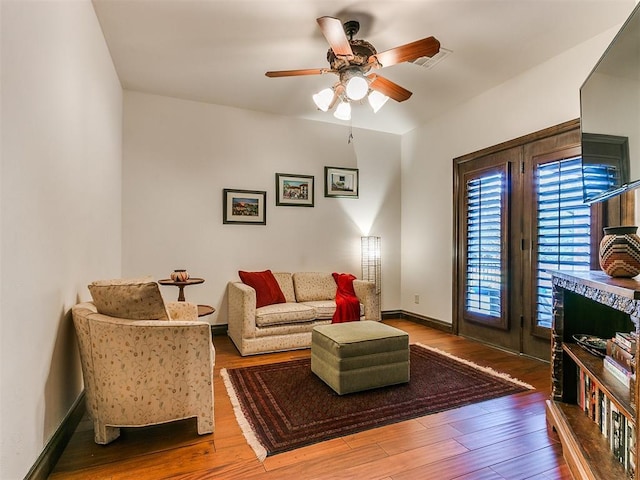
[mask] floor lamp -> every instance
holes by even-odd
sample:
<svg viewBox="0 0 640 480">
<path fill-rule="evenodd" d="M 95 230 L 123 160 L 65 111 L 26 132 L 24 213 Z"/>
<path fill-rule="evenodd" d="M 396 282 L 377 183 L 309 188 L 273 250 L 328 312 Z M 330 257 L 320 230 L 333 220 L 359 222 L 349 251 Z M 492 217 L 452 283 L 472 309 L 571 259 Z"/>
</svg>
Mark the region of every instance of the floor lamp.
<svg viewBox="0 0 640 480">
<path fill-rule="evenodd" d="M 361 254 L 362 280 L 370 281 L 375 284 L 376 295 L 380 296 L 381 288 L 381 241 L 380 237 L 372 236 L 368 236 L 364 237 L 361 237 Z"/>
</svg>

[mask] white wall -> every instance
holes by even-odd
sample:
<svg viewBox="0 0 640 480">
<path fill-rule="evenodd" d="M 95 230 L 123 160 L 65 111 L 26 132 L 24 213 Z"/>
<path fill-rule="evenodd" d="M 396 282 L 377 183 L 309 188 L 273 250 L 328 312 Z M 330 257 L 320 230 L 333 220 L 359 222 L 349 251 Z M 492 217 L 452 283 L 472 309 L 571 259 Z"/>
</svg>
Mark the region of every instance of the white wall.
<svg viewBox="0 0 640 480">
<path fill-rule="evenodd" d="M 383 310 L 401 309 L 451 322 L 451 188 L 452 158 L 579 116 L 577 89 L 614 34 L 613 30 L 469 102 L 404 137 L 355 130 L 355 149 L 347 143 L 348 128 L 130 92 L 123 95 L 90 0 L 30 1 L 0 0 L 1 54 L 0 138 L 0 479 L 23 478 L 83 388 L 69 311 L 72 305 L 89 297 L 85 285 L 96 278 L 148 274 L 160 279 L 179 266 L 207 279 L 206 284 L 187 289 L 187 299 L 216 306 L 218 313 L 208 319 L 213 323 L 226 323 L 226 281 L 236 278 L 238 269 L 359 271 L 359 238 L 364 232 L 383 237 Z M 222 225 L 222 188 L 267 190 L 267 226 Z M 275 172 L 310 174 L 316 178 L 315 208 L 275 207 Z M 323 166 L 359 167 L 361 184 L 360 200 L 323 198 Z M 164 286 L 165 297 L 175 297 L 176 290 Z M 421 295 L 420 305 L 413 304 L 413 294 Z"/>
<path fill-rule="evenodd" d="M 82 390 L 82 378 L 69 310 L 78 300 L 87 298 L 86 284 L 95 278 L 119 275 L 121 254 L 121 164 L 122 92 L 91 3 L 87 0 L 44 2 L 1 0 L 1 57 L 2 73 L 0 219 L 0 305 L 0 478 L 4 480 L 23 478 Z"/>
<path fill-rule="evenodd" d="M 453 158 L 580 117 L 579 88 L 618 30 L 616 27 L 477 97 L 429 123 L 403 136 L 402 145 L 402 297 L 401 301 L 402 309 L 447 322 L 452 322 L 452 282 Z M 414 294 L 420 294 L 420 304 L 414 304 Z"/>
<path fill-rule="evenodd" d="M 206 283 L 185 289 L 186 300 L 215 306 L 216 314 L 205 318 L 213 324 L 227 324 L 226 286 L 229 281 L 237 279 L 237 270 L 312 271 L 348 271 L 360 276 L 360 237 L 364 233 L 381 236 L 383 249 L 383 283 L 382 309 L 399 309 L 400 287 L 399 249 L 400 240 L 400 136 L 361 130 L 354 130 L 354 144 L 348 144 L 349 128 L 213 105 L 126 91 L 124 103 L 123 199 L 123 274 L 127 276 L 151 275 L 158 279 L 167 277 L 174 268 L 185 268 L 194 276 L 206 278 Z M 224 188 L 267 191 L 267 225 L 222 225 L 222 192 Z M 275 172 L 315 176 L 315 208 L 275 206 Z M 360 199 L 324 198 L 324 166 L 359 168 Z M 165 298 L 176 299 L 176 287 L 162 287 Z"/>
</svg>

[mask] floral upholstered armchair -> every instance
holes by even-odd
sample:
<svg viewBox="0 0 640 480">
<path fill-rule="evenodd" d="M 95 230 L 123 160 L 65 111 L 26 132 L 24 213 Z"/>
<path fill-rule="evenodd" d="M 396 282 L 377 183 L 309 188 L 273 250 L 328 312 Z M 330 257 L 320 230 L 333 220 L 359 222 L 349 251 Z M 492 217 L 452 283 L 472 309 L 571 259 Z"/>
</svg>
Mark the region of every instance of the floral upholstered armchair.
<svg viewBox="0 0 640 480">
<path fill-rule="evenodd" d="M 213 375 L 215 356 L 209 323 L 198 321 L 196 305 L 186 302 L 164 302 L 157 283 L 150 278 L 128 280 L 113 280 L 94 282 L 88 286 L 94 301 L 77 304 L 71 309 L 78 340 L 85 386 L 87 410 L 94 424 L 95 443 L 106 444 L 119 437 L 120 427 L 147 426 L 196 416 L 198 435 L 214 432 Z"/>
</svg>

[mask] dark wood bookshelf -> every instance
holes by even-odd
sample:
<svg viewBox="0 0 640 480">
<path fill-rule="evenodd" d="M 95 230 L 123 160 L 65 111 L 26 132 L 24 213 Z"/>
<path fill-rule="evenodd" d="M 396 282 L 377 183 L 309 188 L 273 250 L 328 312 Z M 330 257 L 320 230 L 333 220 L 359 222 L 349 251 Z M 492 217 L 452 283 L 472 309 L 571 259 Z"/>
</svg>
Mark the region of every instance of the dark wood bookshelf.
<svg viewBox="0 0 640 480">
<path fill-rule="evenodd" d="M 616 405 L 621 412 L 628 418 L 633 419 L 635 415 L 631 400 L 630 389 L 618 380 L 609 372 L 604 369 L 602 358 L 589 353 L 577 344 L 564 343 L 563 348 L 577 365 L 580 368 L 586 371 L 596 383 L 599 389 L 603 391 Z"/>
<path fill-rule="evenodd" d="M 617 332 L 638 331 L 638 321 L 640 314 L 640 282 L 633 279 L 612 278 L 599 271 L 577 273 L 553 272 L 553 299 L 554 305 L 552 339 L 551 368 L 552 391 L 550 399 L 547 403 L 547 422 L 558 433 L 563 449 L 563 454 L 575 479 L 630 479 L 636 477 L 632 468 L 626 469 L 624 464 L 618 461 L 610 447 L 612 432 L 603 430 L 597 422 L 602 420 L 598 412 L 595 422 L 584 410 L 579 392 L 581 384 L 581 371 L 590 381 L 626 419 L 627 428 L 631 428 L 635 434 L 636 444 L 631 450 L 632 463 L 637 465 L 638 453 L 638 415 L 637 411 L 638 385 L 633 380 L 629 388 L 603 367 L 603 358 L 585 350 L 575 342 L 574 335 L 593 335 L 606 339 L 614 337 Z M 596 396 L 594 408 L 600 409 L 599 398 Z M 628 446 L 626 434 L 623 443 Z"/>
<path fill-rule="evenodd" d="M 607 439 L 602 434 L 597 424 L 589 419 L 578 405 L 549 400 L 547 404 L 547 420 L 555 427 L 563 446 L 563 454 L 575 479 L 608 480 L 630 478 L 623 467 L 614 457 L 611 453 Z"/>
</svg>

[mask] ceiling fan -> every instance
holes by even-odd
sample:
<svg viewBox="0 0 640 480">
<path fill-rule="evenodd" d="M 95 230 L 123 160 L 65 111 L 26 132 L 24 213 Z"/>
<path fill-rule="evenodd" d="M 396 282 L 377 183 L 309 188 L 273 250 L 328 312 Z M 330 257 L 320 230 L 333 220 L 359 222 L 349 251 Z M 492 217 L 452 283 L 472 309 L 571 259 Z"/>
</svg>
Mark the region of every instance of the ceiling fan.
<svg viewBox="0 0 640 480">
<path fill-rule="evenodd" d="M 372 44 L 364 40 L 352 38 L 360 29 L 359 22 L 352 20 L 342 24 L 341 20 L 333 17 L 325 16 L 317 19 L 320 29 L 330 46 L 327 55 L 330 68 L 271 71 L 266 72 L 266 76 L 271 78 L 293 76 L 315 75 L 329 73 L 337 74 L 340 80 L 330 88 L 325 89 L 312 96 L 320 111 L 327 111 L 338 104 L 334 116 L 344 120 L 349 120 L 351 115 L 350 101 L 360 101 L 367 95 L 370 104 L 376 113 L 390 97 L 399 102 L 407 100 L 413 94 L 401 86 L 373 72 L 382 68 L 424 57 L 431 57 L 440 51 L 440 42 L 432 36 L 378 53 Z"/>
</svg>

